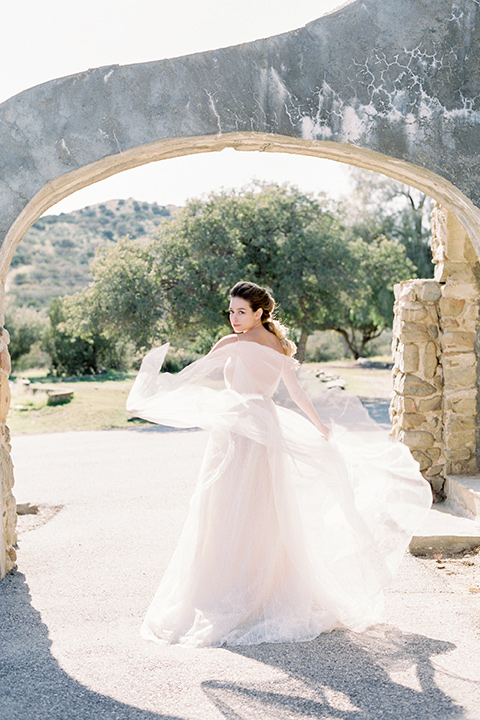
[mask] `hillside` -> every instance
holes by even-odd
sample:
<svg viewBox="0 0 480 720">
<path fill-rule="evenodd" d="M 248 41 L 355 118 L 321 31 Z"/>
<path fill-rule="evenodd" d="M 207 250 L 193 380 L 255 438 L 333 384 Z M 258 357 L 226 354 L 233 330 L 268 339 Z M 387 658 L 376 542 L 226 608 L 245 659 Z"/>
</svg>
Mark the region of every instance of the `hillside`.
<svg viewBox="0 0 480 720">
<path fill-rule="evenodd" d="M 107 247 L 127 235 L 133 238 L 146 238 L 154 234 L 158 225 L 176 211 L 176 206 L 164 206 L 129 199 L 125 200 L 112 200 L 106 203 L 86 207 L 77 211 L 55 215 L 46 215 L 37 220 L 24 237 L 14 256 L 7 280 L 7 303 L 19 306 L 46 308 L 53 297 L 73 293 L 85 287 L 90 280 L 89 266 L 98 248 Z"/>
</svg>

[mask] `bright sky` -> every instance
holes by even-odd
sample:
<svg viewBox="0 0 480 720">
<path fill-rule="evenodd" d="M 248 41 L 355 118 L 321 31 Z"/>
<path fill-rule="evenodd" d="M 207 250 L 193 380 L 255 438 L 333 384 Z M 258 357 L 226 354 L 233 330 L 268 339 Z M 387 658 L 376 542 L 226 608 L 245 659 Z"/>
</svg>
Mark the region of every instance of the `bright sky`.
<svg viewBox="0 0 480 720">
<path fill-rule="evenodd" d="M 86 0 L 74 3 L 63 0 L 0 0 L 0 102 L 32 86 L 60 77 L 103 65 L 133 63 L 158 60 L 241 43 L 276 34 L 300 27 L 343 4 L 343 0 L 275 0 L 242 0 L 234 4 L 225 0 Z M 222 152 L 178 158 L 154 163 L 121 173 L 72 195 L 47 212 L 65 212 L 109 199 L 134 197 L 142 201 L 181 205 L 190 197 L 197 197 L 220 188 L 241 187 L 254 179 L 291 183 L 311 192 L 326 191 L 335 196 L 348 191 L 347 169 L 344 165 L 327 160 L 283 154 L 237 152 L 228 148 Z"/>
</svg>

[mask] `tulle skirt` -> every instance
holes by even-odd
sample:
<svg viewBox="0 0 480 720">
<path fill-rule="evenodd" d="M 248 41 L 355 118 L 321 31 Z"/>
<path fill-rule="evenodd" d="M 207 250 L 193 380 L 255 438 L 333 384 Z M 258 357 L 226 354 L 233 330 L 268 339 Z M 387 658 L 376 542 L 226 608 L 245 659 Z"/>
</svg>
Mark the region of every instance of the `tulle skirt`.
<svg viewBox="0 0 480 720">
<path fill-rule="evenodd" d="M 336 424 L 328 444 L 308 421 L 290 409 L 276 407 L 271 400 L 252 401 L 242 414 L 262 414 L 262 424 L 270 427 L 268 444 L 226 428 L 212 431 L 190 510 L 179 543 L 142 626 L 143 637 L 163 643 L 178 643 L 191 646 L 305 641 L 338 627 L 360 631 L 382 619 L 383 591 L 393 577 L 411 537 L 431 503 L 431 494 L 407 448 L 389 439 L 386 433 L 364 429 L 351 432 Z"/>
<path fill-rule="evenodd" d="M 382 618 L 383 592 L 390 582 L 413 535 L 431 505 L 431 492 L 408 448 L 390 438 L 387 432 L 373 421 L 358 400 L 339 391 L 318 392 L 319 383 L 309 375 L 304 381 L 321 419 L 333 429 L 328 443 L 310 421 L 291 408 L 287 396 L 274 395 L 282 378 L 287 388 L 297 387 L 294 360 L 253 342 L 238 342 L 198 360 L 176 376 L 159 373 L 168 345 L 147 354 L 126 405 L 130 413 L 160 423 L 183 427 L 197 426 L 210 430 L 210 438 L 183 532 L 142 626 L 142 636 L 161 643 L 178 643 L 191 646 L 305 641 L 338 627 L 361 631 Z"/>
</svg>

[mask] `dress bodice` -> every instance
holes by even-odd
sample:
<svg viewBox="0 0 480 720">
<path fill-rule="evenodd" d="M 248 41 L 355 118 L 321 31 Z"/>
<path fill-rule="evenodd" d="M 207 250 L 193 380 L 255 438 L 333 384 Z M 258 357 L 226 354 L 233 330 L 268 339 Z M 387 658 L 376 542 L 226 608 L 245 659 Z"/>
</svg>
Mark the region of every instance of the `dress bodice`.
<svg viewBox="0 0 480 720">
<path fill-rule="evenodd" d="M 226 387 L 242 394 L 252 394 L 270 397 L 274 394 L 281 378 L 286 356 L 275 350 L 255 342 L 238 340 L 235 344 L 235 351 L 230 356 L 224 366 L 224 376 Z"/>
</svg>

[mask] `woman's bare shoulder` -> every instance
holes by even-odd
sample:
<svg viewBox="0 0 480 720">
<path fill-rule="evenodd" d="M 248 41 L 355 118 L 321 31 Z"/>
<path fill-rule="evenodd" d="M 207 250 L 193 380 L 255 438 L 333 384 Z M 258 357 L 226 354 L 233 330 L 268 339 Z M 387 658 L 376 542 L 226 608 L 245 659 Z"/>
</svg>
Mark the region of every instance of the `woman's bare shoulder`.
<svg viewBox="0 0 480 720">
<path fill-rule="evenodd" d="M 283 355 L 284 351 L 283 347 L 280 341 L 276 336 L 271 333 L 267 331 L 268 335 L 260 336 L 250 340 L 246 339 L 243 341 L 253 343 L 276 351 Z"/>
<path fill-rule="evenodd" d="M 285 355 L 285 351 L 283 346 L 279 338 L 275 336 L 274 335 L 273 340 L 273 342 L 271 339 L 270 344 L 271 342 L 270 347 L 278 352 L 283 355 Z"/>
<path fill-rule="evenodd" d="M 236 334 L 231 334 L 229 335 L 224 337 L 219 340 L 212 348 L 210 352 L 225 347 L 234 343 L 237 342 L 238 338 Z"/>
</svg>

